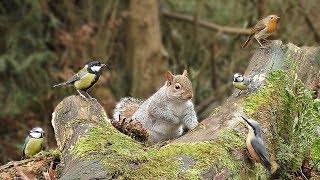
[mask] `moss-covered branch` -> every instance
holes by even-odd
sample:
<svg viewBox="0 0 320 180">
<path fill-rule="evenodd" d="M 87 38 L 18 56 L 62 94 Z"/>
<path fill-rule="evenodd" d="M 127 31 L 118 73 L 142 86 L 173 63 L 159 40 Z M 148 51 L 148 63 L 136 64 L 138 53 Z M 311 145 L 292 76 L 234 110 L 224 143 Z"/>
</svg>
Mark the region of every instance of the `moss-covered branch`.
<svg viewBox="0 0 320 180">
<path fill-rule="evenodd" d="M 244 114 L 259 121 L 262 125 L 272 162 L 273 171 L 279 172 L 278 175 L 285 176 L 299 167 L 305 155 L 310 153 L 312 142 L 315 138 L 314 129 L 319 122 L 318 108 L 311 96 L 309 88 L 320 69 L 320 48 L 299 48 L 291 44 L 284 45 L 279 41 L 274 41 L 269 49 L 260 49 L 255 52 L 245 75 L 254 74 L 255 79 L 250 94 L 245 96 L 236 97 L 237 91 L 218 109 L 214 111 L 213 115 L 206 119 L 194 130 L 164 146 L 158 145 L 148 147 L 119 132 L 111 125 L 99 103 L 95 101 L 83 100 L 76 96 L 68 97 L 57 106 L 53 115 L 53 124 L 59 148 L 62 152 L 62 158 L 65 164 L 61 175 L 61 179 L 95 178 L 154 179 L 166 178 L 171 179 L 183 178 L 188 179 L 202 178 L 209 179 L 222 177 L 227 178 L 240 179 L 249 177 L 256 178 L 267 178 L 266 170 L 259 164 L 253 164 L 248 158 L 245 147 L 245 126 L 241 125 L 237 115 Z M 287 150 L 291 150 L 289 154 L 282 154 Z M 297 138 L 297 133 L 304 135 Z"/>
</svg>

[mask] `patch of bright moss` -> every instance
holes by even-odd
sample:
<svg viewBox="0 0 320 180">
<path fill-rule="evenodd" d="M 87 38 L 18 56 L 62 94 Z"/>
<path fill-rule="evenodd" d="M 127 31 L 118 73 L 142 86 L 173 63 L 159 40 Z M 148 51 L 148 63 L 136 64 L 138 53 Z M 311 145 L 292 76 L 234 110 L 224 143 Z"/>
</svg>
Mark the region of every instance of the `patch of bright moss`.
<svg viewBox="0 0 320 180">
<path fill-rule="evenodd" d="M 61 154 L 59 150 L 57 149 L 51 149 L 47 151 L 46 150 L 45 155 L 46 155 L 52 156 L 53 157 L 57 159 L 60 159 Z"/>
<path fill-rule="evenodd" d="M 271 132 L 267 135 L 270 149 L 274 150 L 277 162 L 280 166 L 280 171 L 284 174 L 295 172 L 301 165 L 304 158 L 310 151 L 312 143 L 315 138 L 315 129 L 318 124 L 319 126 L 319 113 L 315 110 L 313 101 L 310 92 L 299 79 L 294 79 L 294 72 L 289 76 L 287 72 L 278 70 L 271 73 L 267 79 L 267 85 L 261 88 L 257 94 L 252 94 L 244 100 L 244 112 L 249 116 L 261 122 L 262 126 L 266 127 L 270 127 Z"/>
<path fill-rule="evenodd" d="M 236 130 L 225 130 L 217 141 L 189 143 L 177 144 L 170 144 L 159 149 L 154 146 L 147 148 L 143 146 L 129 137 L 120 133 L 108 123 L 101 123 L 90 128 L 86 135 L 80 138 L 78 142 L 72 147 L 71 152 L 78 158 L 92 159 L 93 158 L 102 157 L 101 163 L 116 176 L 120 178 L 141 179 L 160 179 L 164 177 L 168 179 L 177 179 L 182 177 L 188 179 L 200 178 L 200 173 L 210 169 L 215 173 L 219 173 L 223 169 L 227 169 L 231 171 L 231 176 L 235 179 L 241 179 L 239 175 L 243 167 L 243 163 L 232 154 L 234 150 L 244 149 L 243 137 Z M 191 163 L 184 163 L 183 156 L 190 158 Z"/>
<path fill-rule="evenodd" d="M 180 143 L 168 145 L 158 150 L 154 148 L 150 148 L 147 152 L 146 157 L 147 161 L 139 166 L 139 168 L 131 173 L 127 174 L 129 178 L 137 179 L 154 178 L 158 179 L 162 177 L 165 177 L 169 179 L 177 179 L 182 177 L 188 179 L 196 179 L 200 177 L 200 173 L 210 169 L 215 173 L 219 173 L 222 169 L 226 169 L 230 170 L 233 178 L 240 179 L 239 174 L 242 164 L 231 152 L 235 150 L 244 148 L 244 143 L 240 140 L 244 137 L 239 137 L 236 131 L 232 132 L 231 129 L 228 134 L 222 135 L 229 138 L 222 138 L 216 141 L 204 142 L 186 143 L 180 144 Z M 189 163 L 184 164 L 182 155 L 191 158 Z M 238 144 L 234 147 L 225 146 L 227 144 Z"/>
</svg>

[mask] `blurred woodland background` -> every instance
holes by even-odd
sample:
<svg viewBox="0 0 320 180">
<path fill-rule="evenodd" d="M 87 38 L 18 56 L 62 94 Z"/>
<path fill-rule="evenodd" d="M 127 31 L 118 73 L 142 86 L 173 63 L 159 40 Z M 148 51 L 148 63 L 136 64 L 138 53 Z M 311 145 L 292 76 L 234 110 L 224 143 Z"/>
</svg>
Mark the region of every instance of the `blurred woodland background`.
<svg viewBox="0 0 320 180">
<path fill-rule="evenodd" d="M 25 138 L 32 127 L 39 126 L 45 128 L 47 140 L 46 148 L 54 148 L 56 144 L 51 124 L 51 114 L 55 106 L 65 97 L 76 93 L 73 88 L 52 88 L 53 84 L 66 80 L 82 67 L 87 62 L 92 59 L 97 59 L 109 66 L 91 92 L 105 108 L 110 118 L 116 102 L 122 97 L 131 96 L 142 98 L 148 97 L 160 87 L 165 81 L 164 71 L 170 70 L 176 74 L 181 74 L 184 69 L 188 69 L 195 93 L 193 100 L 200 120 L 207 117 L 214 107 L 218 106 L 233 92 L 232 79 L 235 72 L 244 73 L 254 49 L 259 47 L 254 40 L 246 50 L 241 49 L 241 44 L 246 40 L 249 29 L 261 18 L 270 14 L 275 14 L 281 17 L 277 33 L 269 39 L 280 39 L 285 43 L 293 43 L 299 46 L 318 46 L 320 41 L 320 18 L 319 14 L 320 4 L 318 0 L 291 0 L 287 1 L 271 0 L 241 0 L 237 1 L 215 0 L 185 0 L 181 1 L 167 0 L 152 1 L 130 0 L 71 0 L 65 1 L 51 0 L 1 0 L 0 5 L 0 101 L 0 164 L 20 159 L 20 152 Z"/>
</svg>

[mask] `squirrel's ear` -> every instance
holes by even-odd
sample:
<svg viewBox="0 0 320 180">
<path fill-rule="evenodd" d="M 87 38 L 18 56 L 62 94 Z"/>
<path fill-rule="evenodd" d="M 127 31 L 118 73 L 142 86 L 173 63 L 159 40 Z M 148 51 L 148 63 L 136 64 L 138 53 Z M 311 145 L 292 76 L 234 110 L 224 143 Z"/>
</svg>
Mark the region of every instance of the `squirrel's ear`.
<svg viewBox="0 0 320 180">
<path fill-rule="evenodd" d="M 166 74 L 167 82 L 167 86 L 170 86 L 172 84 L 174 75 L 169 71 L 167 71 Z"/>
<path fill-rule="evenodd" d="M 184 70 L 182 75 L 187 76 L 188 76 L 188 74 L 187 70 Z"/>
</svg>

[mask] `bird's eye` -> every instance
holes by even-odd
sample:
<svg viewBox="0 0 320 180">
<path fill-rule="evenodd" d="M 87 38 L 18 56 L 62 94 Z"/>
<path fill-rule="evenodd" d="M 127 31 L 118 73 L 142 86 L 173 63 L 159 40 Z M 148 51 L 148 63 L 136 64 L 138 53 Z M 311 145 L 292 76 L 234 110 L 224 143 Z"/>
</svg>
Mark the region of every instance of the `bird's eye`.
<svg viewBox="0 0 320 180">
<path fill-rule="evenodd" d="M 273 17 L 270 18 L 273 19 Z"/>
<path fill-rule="evenodd" d="M 181 88 L 181 85 L 178 83 L 175 84 L 175 89 L 177 90 Z"/>
</svg>

